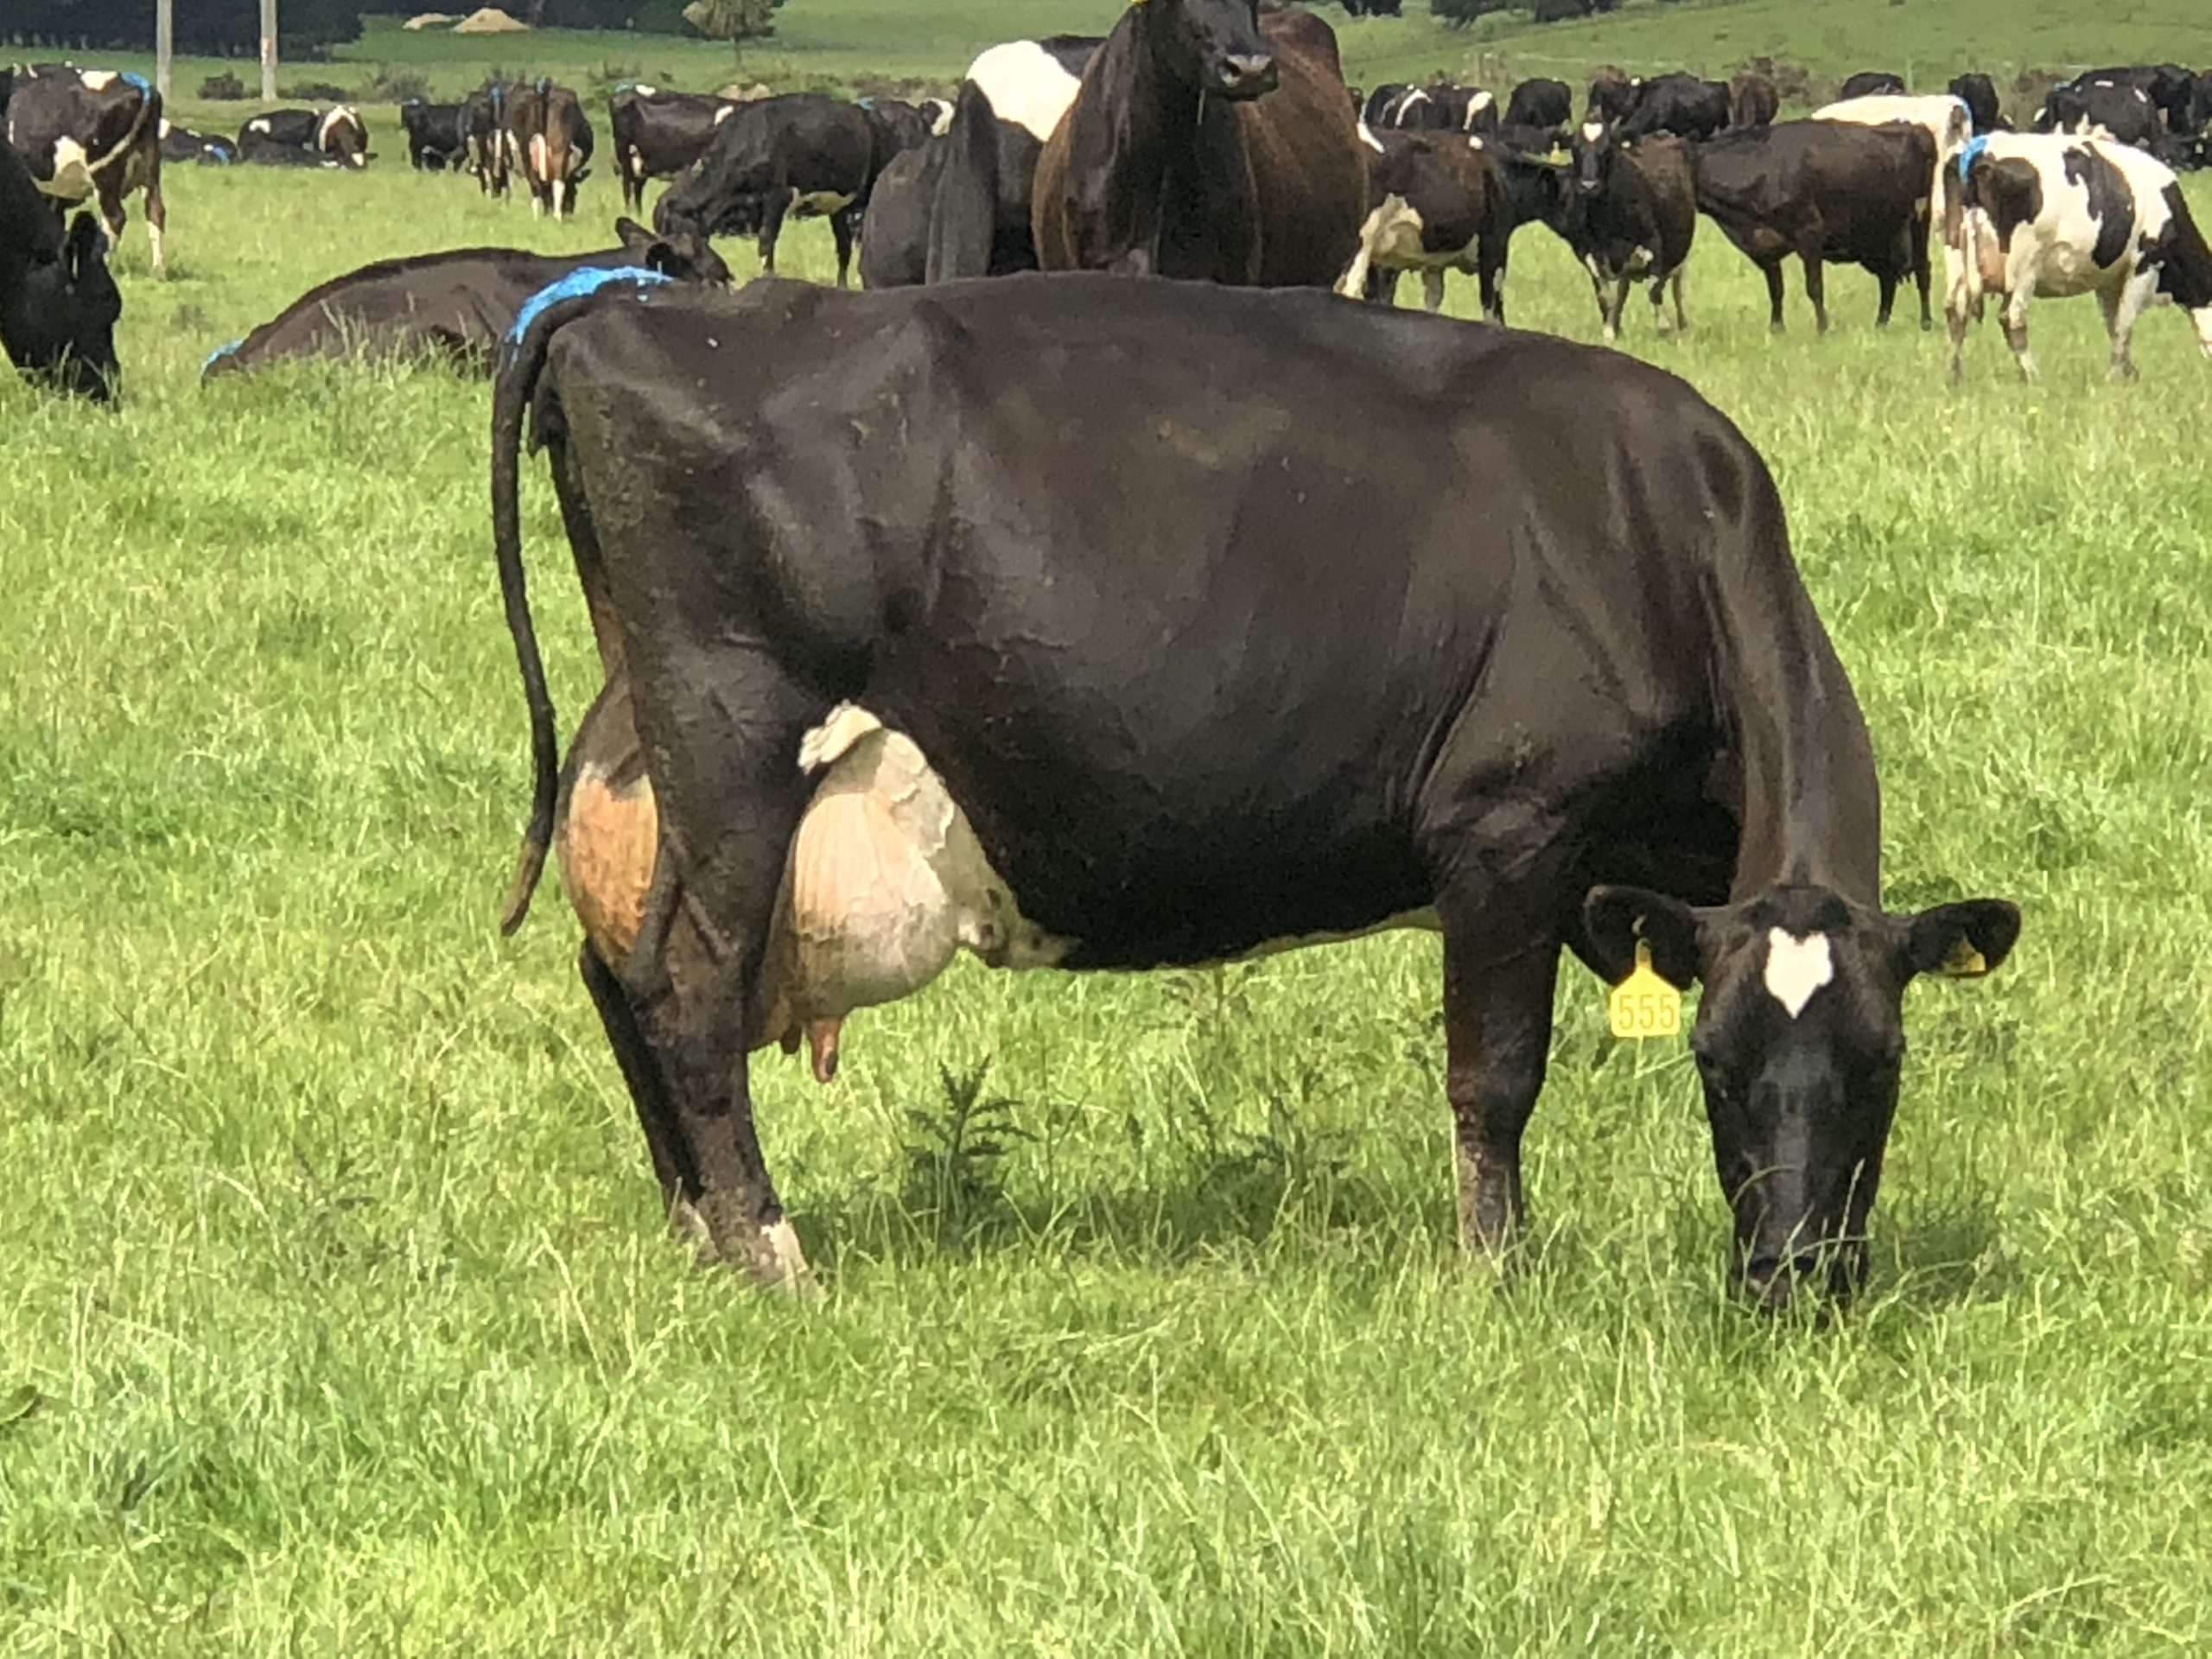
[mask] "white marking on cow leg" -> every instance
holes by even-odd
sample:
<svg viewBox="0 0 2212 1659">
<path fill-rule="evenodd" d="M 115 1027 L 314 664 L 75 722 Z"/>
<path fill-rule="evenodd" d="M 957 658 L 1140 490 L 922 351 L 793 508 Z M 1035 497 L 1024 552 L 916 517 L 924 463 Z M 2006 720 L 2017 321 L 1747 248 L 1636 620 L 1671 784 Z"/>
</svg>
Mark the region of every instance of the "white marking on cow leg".
<svg viewBox="0 0 2212 1659">
<path fill-rule="evenodd" d="M 149 219 L 147 226 L 153 275 L 158 279 L 165 278 L 166 275 L 162 228 Z"/>
<path fill-rule="evenodd" d="M 565 217 L 567 213 L 566 200 L 569 188 L 566 180 L 556 178 L 551 183 L 552 209 L 553 215 L 556 218 Z"/>
<path fill-rule="evenodd" d="M 2212 360 L 2212 306 L 2193 311 L 2190 315 L 2202 353 L 2208 360 Z"/>
<path fill-rule="evenodd" d="M 1445 273 L 1440 270 L 1431 269 L 1422 271 L 1425 307 L 1430 313 L 1440 312 L 1445 299 Z"/>
<path fill-rule="evenodd" d="M 2039 378 L 2039 370 L 2030 348 L 2026 319 L 2029 303 L 2033 293 L 2033 284 L 2032 281 L 2008 295 L 2001 316 L 2002 326 L 2008 345 L 2012 351 L 2024 379 L 2032 383 Z"/>
<path fill-rule="evenodd" d="M 2133 381 L 2139 377 L 2130 354 L 2133 332 L 2143 310 L 2153 299 L 2158 278 L 2155 272 L 2139 272 L 2120 288 L 2107 308 L 2107 320 L 2113 348 L 2109 372 L 2115 380 Z"/>
<path fill-rule="evenodd" d="M 1799 1017 L 1815 992 L 1835 978 L 1829 939 L 1819 931 L 1799 939 L 1778 926 L 1770 930 L 1768 955 L 1764 974 L 1764 987 L 1793 1020 Z"/>
</svg>

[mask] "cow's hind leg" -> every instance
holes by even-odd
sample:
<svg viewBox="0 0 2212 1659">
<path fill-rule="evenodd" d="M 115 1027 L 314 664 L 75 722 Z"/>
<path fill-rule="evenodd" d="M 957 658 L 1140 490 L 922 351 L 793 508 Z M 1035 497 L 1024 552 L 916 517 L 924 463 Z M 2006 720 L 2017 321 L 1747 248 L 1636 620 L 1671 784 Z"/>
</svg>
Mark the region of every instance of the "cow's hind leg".
<svg viewBox="0 0 2212 1659">
<path fill-rule="evenodd" d="M 861 219 L 857 208 L 849 207 L 831 215 L 831 227 L 836 246 L 837 263 L 837 286 L 842 289 L 848 286 L 849 268 L 853 252 L 858 236 Z"/>
<path fill-rule="evenodd" d="M 1781 264 L 1778 261 L 1762 267 L 1767 287 L 1770 310 L 1770 331 L 1777 334 L 1784 332 L 1783 308 L 1784 285 Z"/>
<path fill-rule="evenodd" d="M 2139 374 L 2131 359 L 2132 332 L 2155 289 L 2156 276 L 2138 275 L 2115 289 L 2099 293 L 2111 344 L 2110 378 L 2120 381 L 2133 381 Z"/>
<path fill-rule="evenodd" d="M 1428 312 L 1436 313 L 1442 309 L 1445 297 L 1445 272 L 1440 268 L 1429 267 L 1422 271 L 1424 306 Z"/>
<path fill-rule="evenodd" d="M 2027 325 L 2027 314 L 2032 289 L 2018 289 L 2007 296 L 2000 318 L 2006 341 L 2013 353 L 2024 379 L 2031 382 L 2039 379 L 2039 371 L 2030 348 Z"/>
<path fill-rule="evenodd" d="M 1802 256 L 1805 290 L 1815 314 L 1816 333 L 1823 335 L 1829 330 L 1829 320 L 1825 302 L 1824 268 L 1818 251 Z M 1882 319 L 1886 321 L 1886 311 Z"/>
<path fill-rule="evenodd" d="M 579 949 L 579 972 L 600 1015 L 644 1132 L 671 1231 L 704 1253 L 711 1251 L 712 1241 L 693 1201 L 701 1188 L 673 1107 L 651 1046 L 639 1027 L 628 995 L 613 971 L 587 940 Z"/>
<path fill-rule="evenodd" d="M 144 208 L 149 245 L 152 274 L 159 280 L 166 277 L 164 241 L 166 221 L 165 207 L 159 173 L 157 169 L 149 177 L 144 188 Z"/>
</svg>

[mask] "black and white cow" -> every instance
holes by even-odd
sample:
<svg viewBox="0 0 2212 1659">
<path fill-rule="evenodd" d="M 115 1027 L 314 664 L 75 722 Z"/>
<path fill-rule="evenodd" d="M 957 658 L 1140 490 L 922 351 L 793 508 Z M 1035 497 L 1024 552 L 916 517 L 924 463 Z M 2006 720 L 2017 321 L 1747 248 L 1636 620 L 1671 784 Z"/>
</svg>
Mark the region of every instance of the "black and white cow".
<svg viewBox="0 0 2212 1659">
<path fill-rule="evenodd" d="M 2066 84 L 2075 88 L 2119 86 L 2141 90 L 2171 133 L 2186 136 L 2197 131 L 2208 111 L 2200 87 L 2200 77 L 2182 66 L 2171 63 L 2109 67 L 2085 71 Z"/>
<path fill-rule="evenodd" d="M 1996 298 L 2007 340 L 2024 378 L 2036 379 L 2038 369 L 2029 346 L 2026 318 L 2031 299 L 2094 293 L 2102 308 L 2111 343 L 2110 372 L 2114 379 L 2136 376 L 2129 350 L 2133 327 L 2145 307 L 2172 302 L 2190 314 L 2201 349 L 2212 359 L 2212 252 L 2190 214 L 2173 172 L 2136 148 L 2107 141 L 2050 135 L 1998 134 L 1971 144 L 1947 180 L 1944 226 L 1951 258 L 1946 302 L 1954 383 L 1963 378 L 1963 342 L 1968 321 L 1980 319 L 1986 300 Z"/>
<path fill-rule="evenodd" d="M 2005 125 L 1995 82 L 1986 73 L 1968 72 L 1955 77 L 1947 91 L 1967 105 L 1974 133 L 1987 133 L 1999 130 Z"/>
<path fill-rule="evenodd" d="M 1362 120 L 1371 130 L 1446 131 L 1484 133 L 1496 130 L 1500 121 L 1495 97 L 1483 88 L 1440 83 L 1418 86 L 1388 82 L 1370 94 L 1362 108 Z"/>
<path fill-rule="evenodd" d="M 480 192 L 499 198 L 507 193 L 511 161 L 506 118 L 510 88 L 502 81 L 489 79 L 463 100 L 471 157 L 470 168 L 479 181 Z"/>
<path fill-rule="evenodd" d="M 13 145 L 0 142 L 0 348 L 19 371 L 41 382 L 105 403 L 114 398 L 119 370 L 112 334 L 122 310 L 121 296 L 107 267 L 105 233 L 91 212 L 78 213 L 66 227 Z"/>
<path fill-rule="evenodd" d="M 575 91 L 544 76 L 531 83 L 509 88 L 506 106 L 506 139 L 508 152 L 531 195 L 533 214 L 550 213 L 555 219 L 573 216 L 578 188 L 588 175 L 594 149 L 594 133 Z"/>
<path fill-rule="evenodd" d="M 887 131 L 855 105 L 817 93 L 785 94 L 747 103 L 720 126 L 706 155 L 678 177 L 655 205 L 654 225 L 664 232 L 689 226 L 702 235 L 756 235 L 765 270 L 773 272 L 776 245 L 787 216 L 828 216 L 836 242 L 840 287 L 847 283 L 852 252 L 874 181 L 894 152 Z"/>
<path fill-rule="evenodd" d="M 1481 137 L 1454 133 L 1362 130 L 1362 139 L 1369 152 L 1369 213 L 1360 230 L 1357 251 L 1336 288 L 1340 295 L 1392 302 L 1398 273 L 1417 270 L 1423 278 L 1425 304 L 1431 312 L 1441 309 L 1446 273 L 1453 270 L 1476 277 L 1482 311 L 1494 321 L 1503 322 L 1503 284 L 1515 219 L 1503 177 Z"/>
<path fill-rule="evenodd" d="M 716 95 L 665 91 L 649 85 L 637 84 L 619 88 L 611 97 L 609 108 L 611 140 L 626 208 L 641 209 L 647 181 L 672 178 L 703 157 L 721 123 L 740 107 L 738 101 Z"/>
<path fill-rule="evenodd" d="M 1605 123 L 1586 123 L 1572 139 L 1570 161 L 1550 223 L 1591 276 L 1605 340 L 1616 340 L 1630 283 L 1648 281 L 1655 329 L 1666 330 L 1663 301 L 1671 288 L 1675 331 L 1687 331 L 1682 290 L 1684 269 L 1694 242 L 1697 212 L 1694 168 L 1687 145 L 1669 134 L 1656 134 L 1632 143 L 1621 141 Z"/>
<path fill-rule="evenodd" d="M 927 146 L 914 188 L 931 196 L 923 265 L 931 283 L 1037 269 L 1038 260 L 1032 224 L 1034 175 L 1043 149 L 1075 100 L 1084 70 L 1103 37 L 1057 35 L 1001 43 L 987 49 L 972 62 L 957 95 L 941 146 Z"/>
<path fill-rule="evenodd" d="M 1840 100 L 1874 96 L 1906 95 L 1910 91 L 1904 78 L 1893 73 L 1868 71 L 1854 73 L 1844 81 L 1837 95 Z"/>
<path fill-rule="evenodd" d="M 1903 996 L 1916 976 L 1986 974 L 2016 942 L 2018 909 L 1982 899 L 1900 915 L 1882 906 L 1880 787 L 1859 706 L 1796 569 L 1776 482 L 1739 430 L 1681 380 L 1618 353 L 1333 298 L 1075 273 L 857 295 L 769 280 L 731 296 L 657 287 L 550 305 L 525 332 L 495 389 L 492 472 L 496 562 L 531 715 L 535 805 L 507 915 L 518 924 L 563 806 L 562 758 L 526 591 L 518 495 L 524 414 L 534 410 L 608 677 L 635 726 L 629 798 L 647 855 L 620 860 L 582 963 L 637 1104 L 673 1218 L 697 1217 L 724 1257 L 772 1283 L 803 1278 L 805 1259 L 756 1136 L 748 1050 L 787 1037 L 812 1043 L 851 1010 L 918 989 L 964 945 L 997 965 L 1122 970 L 1228 961 L 1294 942 L 1419 925 L 1441 931 L 1445 1065 L 1465 1243 L 1497 1249 L 1523 1227 L 1522 1136 L 1544 1079 L 1562 950 L 1618 982 L 1638 963 L 1678 987 L 1704 983 L 1692 1036 L 1741 1282 L 1766 1306 L 1858 1283 L 1905 1051 Z"/>
<path fill-rule="evenodd" d="M 2031 123 L 2036 133 L 2101 137 L 2145 149 L 2157 146 L 2164 130 L 2158 106 L 2142 87 L 2112 79 L 2087 79 L 2052 88 Z"/>
<path fill-rule="evenodd" d="M 165 119 L 160 124 L 161 151 L 165 162 L 213 166 L 232 166 L 240 159 L 235 142 L 226 137 L 204 134 L 175 125 Z"/>
<path fill-rule="evenodd" d="M 289 109 L 273 111 L 249 119 L 240 130 L 238 143 L 242 159 L 257 165 L 293 166 L 303 164 L 302 157 L 283 154 L 286 150 L 304 152 L 304 164 L 364 168 L 372 158 L 365 124 L 359 112 L 350 105 L 338 105 L 326 110 Z"/>
<path fill-rule="evenodd" d="M 430 103 L 418 97 L 403 102 L 398 114 L 406 140 L 410 167 L 418 171 L 460 171 L 467 162 L 470 140 L 467 108 L 463 103 Z"/>
<path fill-rule="evenodd" d="M 25 162 L 41 193 L 63 207 L 96 199 L 111 245 L 119 244 L 126 220 L 124 200 L 143 191 L 153 275 L 166 276 L 163 240 L 167 221 L 161 179 L 162 99 L 144 78 L 130 73 L 41 65 L 16 71 L 4 116 L 7 140 Z"/>
</svg>

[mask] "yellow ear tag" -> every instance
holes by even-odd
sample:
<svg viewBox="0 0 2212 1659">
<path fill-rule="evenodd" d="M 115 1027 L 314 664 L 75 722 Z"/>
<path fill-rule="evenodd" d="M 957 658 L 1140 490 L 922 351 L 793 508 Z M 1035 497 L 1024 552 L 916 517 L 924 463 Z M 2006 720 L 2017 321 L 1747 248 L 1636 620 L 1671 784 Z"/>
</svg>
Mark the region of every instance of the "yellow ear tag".
<svg viewBox="0 0 2212 1659">
<path fill-rule="evenodd" d="M 1681 994 L 1653 969 L 1649 942 L 1638 938 L 1635 944 L 1635 965 L 1629 976 L 1612 989 L 1607 1003 L 1611 1033 L 1616 1038 L 1640 1039 L 1679 1034 L 1681 1025 Z"/>
<path fill-rule="evenodd" d="M 1989 970 L 1984 955 L 1962 936 L 1954 945 L 1942 964 L 1941 972 L 1947 976 L 1969 977 L 1984 976 Z"/>
</svg>

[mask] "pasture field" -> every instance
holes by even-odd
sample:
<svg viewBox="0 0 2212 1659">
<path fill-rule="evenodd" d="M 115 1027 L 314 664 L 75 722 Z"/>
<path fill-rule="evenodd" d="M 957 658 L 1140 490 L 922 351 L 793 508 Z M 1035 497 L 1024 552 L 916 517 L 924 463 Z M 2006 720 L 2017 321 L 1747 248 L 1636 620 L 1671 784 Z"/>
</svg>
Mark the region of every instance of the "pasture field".
<svg viewBox="0 0 2212 1659">
<path fill-rule="evenodd" d="M 128 406 L 117 416 L 0 391 L 0 1649 L 9 1655 L 1089 1654 L 2203 1654 L 2212 1644 L 2212 856 L 2204 800 L 2212 770 L 2212 377 L 2171 312 L 2145 321 L 2140 386 L 2108 388 L 2093 305 L 2037 308 L 2044 385 L 2019 387 L 1993 327 L 1974 340 L 1970 390 L 1945 390 L 1940 334 L 1871 330 L 1872 281 L 1836 276 L 1837 332 L 1769 339 L 1758 278 L 1702 225 L 1686 341 L 1656 342 L 1637 303 L 1630 346 L 1683 372 L 1744 425 L 1777 470 L 1806 575 L 1866 705 L 1886 785 L 1891 903 L 1996 892 L 2026 907 L 2016 958 L 1986 982 L 1920 986 L 1867 1296 L 1838 1320 L 1754 1319 L 1723 1290 L 1724 1215 L 1687 1049 L 1610 1039 L 1599 984 L 1569 963 L 1550 1081 L 1529 1136 L 1534 1236 L 1508 1281 L 1455 1255 L 1434 944 L 1403 936 L 1204 974 L 1012 978 L 962 965 L 915 1002 L 855 1018 L 833 1088 L 778 1056 L 756 1068 L 764 1140 L 827 1294 L 810 1306 L 753 1294 L 667 1243 L 632 1112 L 571 963 L 575 931 L 550 885 L 517 940 L 494 931 L 527 796 L 526 729 L 488 550 L 486 388 L 429 371 L 307 369 L 201 388 L 200 359 L 315 282 L 372 256 L 474 242 L 599 243 L 386 162 L 358 177 L 175 171 L 170 283 L 151 283 L 135 225 L 123 252 Z M 585 707 L 593 657 L 542 467 L 526 471 L 528 551 L 564 724 Z M 1586 282 L 1545 231 L 1528 231 L 1508 290 L 1516 322 L 1594 338 Z M 830 239 L 817 223 L 787 241 L 791 270 L 824 275 Z"/>
</svg>

